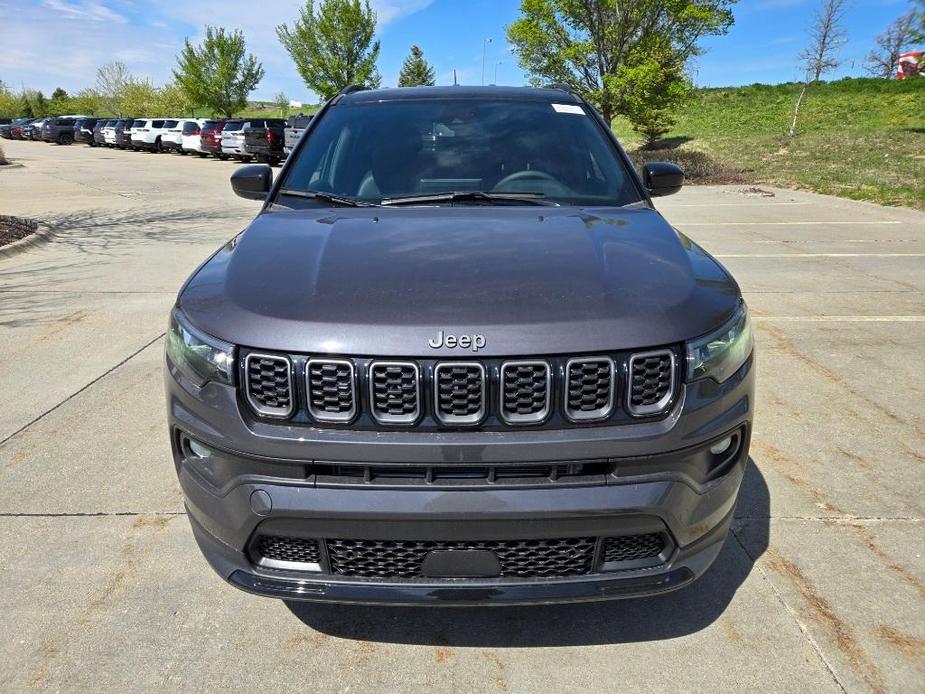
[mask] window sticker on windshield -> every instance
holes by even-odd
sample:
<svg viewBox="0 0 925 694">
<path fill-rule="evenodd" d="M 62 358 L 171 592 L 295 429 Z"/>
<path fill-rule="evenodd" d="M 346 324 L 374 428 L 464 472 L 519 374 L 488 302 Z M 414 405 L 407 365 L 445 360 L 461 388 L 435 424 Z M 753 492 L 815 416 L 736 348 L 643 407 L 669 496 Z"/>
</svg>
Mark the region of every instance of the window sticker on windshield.
<svg viewBox="0 0 925 694">
<path fill-rule="evenodd" d="M 555 111 L 559 113 L 566 113 L 582 115 L 585 113 L 582 107 L 578 105 L 570 104 L 557 104 L 555 103 L 551 105 Z"/>
</svg>

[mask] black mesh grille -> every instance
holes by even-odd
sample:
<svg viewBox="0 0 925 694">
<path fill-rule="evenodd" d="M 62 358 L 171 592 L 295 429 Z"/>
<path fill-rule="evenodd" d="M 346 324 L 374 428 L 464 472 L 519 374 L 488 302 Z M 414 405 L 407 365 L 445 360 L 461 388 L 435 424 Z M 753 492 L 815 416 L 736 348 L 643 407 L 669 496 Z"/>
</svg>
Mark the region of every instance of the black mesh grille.
<svg viewBox="0 0 925 694">
<path fill-rule="evenodd" d="M 301 563 L 320 563 L 320 548 L 317 540 L 301 538 L 276 536 L 261 536 L 258 540 L 256 549 L 259 556 L 270 560 Z"/>
<path fill-rule="evenodd" d="M 568 364 L 567 379 L 567 404 L 568 414 L 574 418 L 606 415 L 612 406 L 613 366 L 609 359 L 573 361 Z"/>
<path fill-rule="evenodd" d="M 246 365 L 248 392 L 252 405 L 260 412 L 267 414 L 288 414 L 292 408 L 292 392 L 289 360 L 283 357 L 252 355 L 248 359 Z"/>
<path fill-rule="evenodd" d="M 549 366 L 544 363 L 505 364 L 502 370 L 502 414 L 510 421 L 532 421 L 541 420 L 548 411 L 549 399 Z"/>
<path fill-rule="evenodd" d="M 356 410 L 353 368 L 349 362 L 339 361 L 319 361 L 311 360 L 308 365 L 308 388 L 310 411 L 316 418 L 334 420 L 349 420 Z"/>
<path fill-rule="evenodd" d="M 448 422 L 476 421 L 481 418 L 485 408 L 484 397 L 484 369 L 477 364 L 450 365 L 445 364 L 437 366 L 436 379 L 436 406 L 439 417 Z"/>
<path fill-rule="evenodd" d="M 645 534 L 613 537 L 604 538 L 603 557 L 604 562 L 618 562 L 645 559 L 656 557 L 665 549 L 665 537 L 660 533 Z"/>
<path fill-rule="evenodd" d="M 412 364 L 386 363 L 374 363 L 371 369 L 370 377 L 371 399 L 374 416 L 381 421 L 408 422 L 417 418 L 420 406 L 417 368 Z"/>
<path fill-rule="evenodd" d="M 633 356 L 631 362 L 631 381 L 629 399 L 630 409 L 640 413 L 653 409 L 658 409 L 670 392 L 672 387 L 672 356 L 670 352 L 661 352 L 645 355 Z"/>
<path fill-rule="evenodd" d="M 389 541 L 367 540 L 326 540 L 333 573 L 338 575 L 377 578 L 419 578 L 425 556 L 433 550 L 492 550 L 500 561 L 503 577 L 551 577 L 581 575 L 591 572 L 596 538 L 580 538 L 480 541 Z"/>
</svg>

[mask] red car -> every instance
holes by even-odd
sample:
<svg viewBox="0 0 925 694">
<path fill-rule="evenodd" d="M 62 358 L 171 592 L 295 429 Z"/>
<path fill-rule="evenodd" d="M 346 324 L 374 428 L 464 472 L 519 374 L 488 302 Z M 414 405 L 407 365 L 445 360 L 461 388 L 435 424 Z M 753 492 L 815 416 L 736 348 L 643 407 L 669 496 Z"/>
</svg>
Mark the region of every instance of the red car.
<svg viewBox="0 0 925 694">
<path fill-rule="evenodd" d="M 225 159 L 228 156 L 222 155 L 221 140 L 221 132 L 226 122 L 226 118 L 220 120 L 208 121 L 202 125 L 200 135 L 201 150 L 210 153 L 219 158 Z"/>
</svg>

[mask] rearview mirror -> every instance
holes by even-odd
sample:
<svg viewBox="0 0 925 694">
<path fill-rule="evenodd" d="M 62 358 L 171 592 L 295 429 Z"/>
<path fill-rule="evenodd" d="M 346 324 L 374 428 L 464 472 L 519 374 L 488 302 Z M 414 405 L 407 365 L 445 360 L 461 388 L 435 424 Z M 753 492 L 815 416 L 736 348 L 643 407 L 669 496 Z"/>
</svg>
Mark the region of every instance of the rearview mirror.
<svg viewBox="0 0 925 694">
<path fill-rule="evenodd" d="M 272 184 L 272 171 L 269 165 L 262 164 L 256 164 L 238 168 L 230 178 L 232 187 L 235 194 L 243 198 L 255 200 L 264 200 L 269 192 Z"/>
<path fill-rule="evenodd" d="M 648 162 L 642 165 L 643 181 L 651 197 L 671 195 L 681 190 L 684 179 L 684 171 L 680 166 L 667 162 Z"/>
</svg>

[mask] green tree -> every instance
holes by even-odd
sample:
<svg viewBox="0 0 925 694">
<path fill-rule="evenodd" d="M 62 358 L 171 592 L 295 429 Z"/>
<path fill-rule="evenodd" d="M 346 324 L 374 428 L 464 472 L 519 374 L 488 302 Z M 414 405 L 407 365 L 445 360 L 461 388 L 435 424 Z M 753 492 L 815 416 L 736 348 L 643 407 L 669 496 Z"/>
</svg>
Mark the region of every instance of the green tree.
<svg viewBox="0 0 925 694">
<path fill-rule="evenodd" d="M 123 86 L 122 95 L 120 102 L 121 106 L 120 115 L 129 115 L 135 117 L 166 115 L 158 113 L 158 90 L 147 80 L 131 80 Z"/>
<path fill-rule="evenodd" d="M 647 45 L 642 49 L 643 59 L 634 57 L 618 69 L 615 74 L 605 76 L 605 85 L 614 93 L 621 95 L 621 109 L 635 130 L 643 139 L 643 148 L 649 148 L 669 131 L 675 122 L 675 114 L 692 93 L 692 87 L 681 65 L 674 60 L 671 46 L 664 41 L 658 42 L 654 36 L 651 42 L 662 45 Z"/>
<path fill-rule="evenodd" d="M 434 68 L 424 59 L 423 52 L 417 45 L 411 45 L 410 53 L 404 60 L 400 73 L 398 83 L 398 87 L 427 86 L 434 86 L 435 82 L 435 73 Z"/>
<path fill-rule="evenodd" d="M 103 109 L 103 98 L 95 89 L 89 88 L 85 88 L 70 98 L 70 107 L 76 113 L 91 115 L 99 115 Z"/>
<path fill-rule="evenodd" d="M 0 117 L 16 117 L 20 110 L 20 104 L 19 100 L 6 84 L 0 81 Z"/>
<path fill-rule="evenodd" d="M 63 88 L 58 87 L 53 91 L 49 106 L 50 113 L 55 114 L 61 114 L 68 113 L 71 109 L 70 97 Z"/>
<path fill-rule="evenodd" d="M 286 118 L 289 113 L 289 98 L 282 90 L 275 95 L 274 101 L 280 113 L 281 117 Z"/>
<path fill-rule="evenodd" d="M 133 81 L 126 65 L 121 62 L 110 62 L 98 68 L 96 78 L 96 92 L 100 95 L 102 102 L 101 108 L 112 115 L 123 115 L 124 109 L 121 101 L 128 85 Z"/>
<path fill-rule="evenodd" d="M 184 117 L 193 115 L 194 106 L 190 100 L 186 92 L 176 84 L 171 83 L 155 90 L 154 100 L 156 113 L 160 115 L 173 117 L 178 116 Z"/>
<path fill-rule="evenodd" d="M 701 53 L 699 43 L 702 37 L 725 34 L 733 23 L 732 7 L 737 0 L 521 0 L 521 17 L 507 28 L 507 34 L 521 65 L 535 85 L 551 81 L 566 84 L 599 108 L 608 122 L 625 106 L 630 80 L 626 74 L 621 78 L 620 71 L 637 70 L 648 63 L 659 62 L 671 75 L 681 75 L 688 59 Z M 679 77 L 669 91 L 678 92 Z"/>
<path fill-rule="evenodd" d="M 307 87 L 326 99 L 330 99 L 346 86 L 357 83 L 377 88 L 382 81 L 376 67 L 380 49 L 379 41 L 373 41 L 376 24 L 376 15 L 367 0 L 321 0 L 316 13 L 315 0 L 307 0 L 301 11 L 291 30 L 286 24 L 277 26 L 277 37 L 289 53 Z"/>
<path fill-rule="evenodd" d="M 222 28 L 207 26 L 205 40 L 198 46 L 192 46 L 187 38 L 184 47 L 177 58 L 178 66 L 173 72 L 176 81 L 193 105 L 209 107 L 216 113 L 229 117 L 246 106 L 248 96 L 264 77 L 264 69 L 253 54 L 247 54 L 244 34 L 237 30 L 228 33 Z"/>
</svg>

